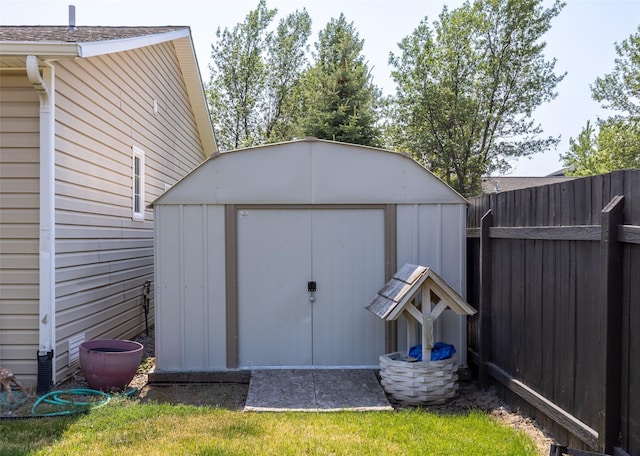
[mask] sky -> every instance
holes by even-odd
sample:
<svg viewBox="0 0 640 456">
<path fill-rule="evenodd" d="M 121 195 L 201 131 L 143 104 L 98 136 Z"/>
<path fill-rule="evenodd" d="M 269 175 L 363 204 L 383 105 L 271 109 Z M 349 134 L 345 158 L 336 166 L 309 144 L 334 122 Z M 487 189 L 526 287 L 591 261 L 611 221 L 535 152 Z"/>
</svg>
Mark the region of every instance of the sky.
<svg viewBox="0 0 640 456">
<path fill-rule="evenodd" d="M 556 74 L 568 73 L 557 87 L 558 96 L 551 102 L 541 106 L 534 114 L 534 119 L 541 124 L 545 135 L 560 136 L 561 142 L 556 149 L 513 162 L 512 176 L 545 176 L 562 168 L 560 155 L 569 149 L 569 138 L 575 138 L 587 121 L 609 116 L 591 97 L 590 86 L 596 78 L 612 71 L 616 57 L 614 43 L 619 43 L 638 30 L 640 23 L 640 0 L 566 0 L 566 6 L 552 22 L 551 30 L 544 36 L 547 46 L 544 52 L 547 59 L 556 59 Z M 208 82 L 211 46 L 216 40 L 216 29 L 230 28 L 244 20 L 248 12 L 256 8 L 259 0 L 0 0 L 0 25 L 68 25 L 68 5 L 76 5 L 76 26 L 156 26 L 177 25 L 190 27 L 198 62 L 203 80 Z M 426 16 L 430 24 L 437 19 L 445 4 L 452 10 L 463 3 L 459 0 L 267 0 L 267 7 L 279 10 L 274 23 L 289 13 L 306 8 L 313 22 L 310 45 L 317 40 L 318 33 L 330 20 L 344 13 L 347 21 L 352 22 L 364 43 L 363 53 L 372 68 L 373 81 L 387 96 L 396 92 L 388 62 L 390 52 L 399 53 L 398 43 L 412 32 Z"/>
</svg>

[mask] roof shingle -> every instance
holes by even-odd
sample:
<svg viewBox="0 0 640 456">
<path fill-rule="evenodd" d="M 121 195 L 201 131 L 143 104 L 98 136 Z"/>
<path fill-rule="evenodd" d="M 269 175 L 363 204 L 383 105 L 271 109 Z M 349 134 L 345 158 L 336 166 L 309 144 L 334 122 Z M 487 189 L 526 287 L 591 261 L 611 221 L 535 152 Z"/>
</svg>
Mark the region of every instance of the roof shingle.
<svg viewBox="0 0 640 456">
<path fill-rule="evenodd" d="M 188 26 L 165 26 L 119 27 L 87 26 L 79 27 L 74 30 L 67 30 L 67 26 L 0 26 L 0 41 L 23 42 L 56 42 L 77 43 L 103 41 L 134 38 L 164 33 L 189 28 Z"/>
</svg>

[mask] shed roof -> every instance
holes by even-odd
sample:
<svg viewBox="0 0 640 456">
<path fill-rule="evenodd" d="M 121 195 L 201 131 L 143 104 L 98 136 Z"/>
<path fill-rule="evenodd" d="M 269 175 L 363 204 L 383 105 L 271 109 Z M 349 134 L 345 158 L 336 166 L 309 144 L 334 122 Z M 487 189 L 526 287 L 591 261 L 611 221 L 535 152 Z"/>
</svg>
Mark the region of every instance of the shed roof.
<svg viewBox="0 0 640 456">
<path fill-rule="evenodd" d="M 189 27 L 185 26 L 141 27 L 118 27 L 86 26 L 70 30 L 63 26 L 0 26 L 0 70 L 25 70 L 27 55 L 34 55 L 43 60 L 52 61 L 70 58 L 83 58 L 126 51 L 171 41 L 174 45 L 205 152 L 213 154 L 217 149 L 205 94 Z"/>
<path fill-rule="evenodd" d="M 414 204 L 426 203 L 466 204 L 466 200 L 451 188 L 406 154 L 382 149 L 310 138 L 301 140 L 218 153 L 203 163 L 156 200 L 152 205 L 185 204 Z"/>
</svg>

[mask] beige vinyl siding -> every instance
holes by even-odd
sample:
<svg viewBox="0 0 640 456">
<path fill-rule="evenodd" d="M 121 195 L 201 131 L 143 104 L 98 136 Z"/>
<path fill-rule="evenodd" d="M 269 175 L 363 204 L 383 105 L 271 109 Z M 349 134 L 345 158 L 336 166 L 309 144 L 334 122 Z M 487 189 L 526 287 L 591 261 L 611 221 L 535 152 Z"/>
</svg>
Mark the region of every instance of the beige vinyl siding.
<svg viewBox="0 0 640 456">
<path fill-rule="evenodd" d="M 153 212 L 147 208 L 144 221 L 132 220 L 132 145 L 145 153 L 146 205 L 158 197 L 163 191 L 203 161 L 205 157 L 172 43 L 166 43 L 132 51 L 56 63 L 56 362 L 58 382 L 67 376 L 76 365 L 68 365 L 68 338 L 84 333 L 86 340 L 100 338 L 130 338 L 144 330 L 144 315 L 141 303 L 142 286 L 146 280 L 153 280 Z M 159 106 L 157 115 L 153 113 L 154 98 Z"/>
<path fill-rule="evenodd" d="M 0 72 L 0 366 L 9 368 L 26 384 L 35 385 L 37 368 L 39 297 L 39 261 L 38 256 L 39 240 L 39 99 L 24 73 L 10 72 Z"/>
</svg>

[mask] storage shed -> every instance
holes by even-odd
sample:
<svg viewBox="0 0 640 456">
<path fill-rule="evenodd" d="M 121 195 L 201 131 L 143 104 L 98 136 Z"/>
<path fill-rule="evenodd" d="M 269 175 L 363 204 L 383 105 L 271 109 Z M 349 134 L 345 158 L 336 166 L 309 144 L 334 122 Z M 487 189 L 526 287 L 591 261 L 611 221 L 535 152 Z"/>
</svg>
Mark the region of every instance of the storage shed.
<svg viewBox="0 0 640 456">
<path fill-rule="evenodd" d="M 156 372 L 210 371 L 264 367 L 376 367 L 381 354 L 406 348 L 406 323 L 383 322 L 364 308 L 396 271 L 398 266 L 407 263 L 428 265 L 464 297 L 465 293 L 466 200 L 407 155 L 380 149 L 308 138 L 302 140 L 215 154 L 155 201 Z M 466 318 L 446 311 L 435 330 L 435 339 L 456 345 L 461 365 L 466 365 Z"/>
</svg>

